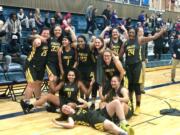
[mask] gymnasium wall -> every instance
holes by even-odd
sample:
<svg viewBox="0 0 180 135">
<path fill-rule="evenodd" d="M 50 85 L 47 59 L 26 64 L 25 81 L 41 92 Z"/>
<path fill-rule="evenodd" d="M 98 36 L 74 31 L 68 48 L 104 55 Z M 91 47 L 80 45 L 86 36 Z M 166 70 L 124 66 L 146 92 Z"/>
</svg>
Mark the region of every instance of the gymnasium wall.
<svg viewBox="0 0 180 135">
<path fill-rule="evenodd" d="M 96 7 L 98 8 L 98 15 L 102 13 L 103 9 L 106 8 L 107 2 L 100 0 L 0 0 L 0 5 L 12 6 L 17 7 L 39 8 L 41 9 L 50 10 L 59 10 L 65 12 L 81 13 L 85 13 L 85 11 L 88 5 L 91 3 Z M 144 10 L 149 14 L 153 12 L 148 10 L 148 7 L 141 7 L 133 5 L 121 4 L 116 3 L 112 3 L 113 7 L 117 10 L 119 17 L 128 17 L 137 18 L 141 10 Z M 176 12 L 165 12 L 163 15 L 165 19 L 167 19 L 169 18 L 175 21 L 178 15 L 178 13 Z"/>
</svg>

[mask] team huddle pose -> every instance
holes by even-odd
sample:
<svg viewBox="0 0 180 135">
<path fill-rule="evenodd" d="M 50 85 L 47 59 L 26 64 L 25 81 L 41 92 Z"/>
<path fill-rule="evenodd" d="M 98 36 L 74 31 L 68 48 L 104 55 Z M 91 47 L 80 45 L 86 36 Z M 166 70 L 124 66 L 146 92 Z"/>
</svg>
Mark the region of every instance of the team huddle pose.
<svg viewBox="0 0 180 135">
<path fill-rule="evenodd" d="M 123 25 L 116 28 L 106 27 L 102 32 L 98 38 L 93 36 L 89 43 L 85 36 L 81 35 L 77 37 L 70 26 L 66 27 L 64 30 L 57 24 L 53 29 L 50 35 L 50 29 L 46 28 L 42 29 L 39 35 L 35 35 L 31 36 L 32 44 L 32 49 L 26 60 L 25 72 L 27 81 L 27 85 L 24 98 L 20 102 L 22 108 L 25 114 L 32 112 L 34 107 L 41 106 L 46 103 L 49 104 L 50 108 L 46 110 L 55 112 L 59 107 L 60 111 L 60 118 L 52 120 L 54 124 L 59 127 L 69 128 L 73 128 L 75 124 L 90 126 L 101 131 L 106 131 L 118 135 L 134 135 L 134 129 L 128 124 L 127 119 L 134 114 L 136 115 L 140 114 L 141 92 L 140 86 L 142 82 L 142 51 L 141 47 L 148 42 L 156 39 L 162 35 L 166 31 L 165 27 L 161 28 L 160 32 L 156 33 L 152 36 L 144 37 L 144 32 L 142 27 L 137 28 L 137 30 L 131 28 L 127 31 Z M 41 94 L 41 88 L 45 72 L 47 72 L 49 80 L 49 90 L 47 94 Z M 136 105 L 135 110 L 133 104 L 133 94 L 135 91 Z M 109 38 L 104 38 L 104 36 L 107 31 L 111 31 Z M 98 94 L 100 98 L 100 102 L 99 105 L 95 104 Z M 32 103 L 30 100 L 34 95 L 37 100 Z M 92 96 L 91 105 L 88 104 L 89 96 Z M 124 32 L 119 33 L 119 29 Z M 65 120 L 68 122 L 61 122 Z"/>
</svg>

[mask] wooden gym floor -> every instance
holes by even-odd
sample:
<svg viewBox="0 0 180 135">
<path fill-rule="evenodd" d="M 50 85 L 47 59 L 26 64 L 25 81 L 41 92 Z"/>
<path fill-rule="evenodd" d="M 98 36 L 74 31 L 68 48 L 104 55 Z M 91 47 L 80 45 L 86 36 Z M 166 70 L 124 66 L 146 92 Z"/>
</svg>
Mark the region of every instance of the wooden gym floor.
<svg viewBox="0 0 180 135">
<path fill-rule="evenodd" d="M 161 115 L 159 112 L 160 110 L 165 109 L 175 108 L 180 111 L 180 67 L 176 72 L 176 79 L 177 83 L 170 83 L 170 69 L 161 70 L 155 71 L 151 71 L 146 73 L 146 84 L 145 82 L 146 90 L 146 94 L 142 94 L 142 99 L 141 112 L 139 116 L 133 116 L 129 121 L 130 125 L 134 127 L 135 131 L 135 135 L 180 135 L 180 113 L 173 113 L 170 115 Z M 53 113 L 49 113 L 45 111 L 42 111 L 26 115 L 23 114 L 20 106 L 18 102 L 14 102 L 9 99 L 0 99 L 0 135 L 43 135 L 94 135 L 92 134 L 101 135 L 106 135 L 109 133 L 105 133 L 94 130 L 93 128 L 81 126 L 77 126 L 73 129 L 62 129 L 54 127 L 51 121 L 54 118 L 58 117 L 58 114 Z M 18 97 L 19 101 L 22 97 Z"/>
</svg>

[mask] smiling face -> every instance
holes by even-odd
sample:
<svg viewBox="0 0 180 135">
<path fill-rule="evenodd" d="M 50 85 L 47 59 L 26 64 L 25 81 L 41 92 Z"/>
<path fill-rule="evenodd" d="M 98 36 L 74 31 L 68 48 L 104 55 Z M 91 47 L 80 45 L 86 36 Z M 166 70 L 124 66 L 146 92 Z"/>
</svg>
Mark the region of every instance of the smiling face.
<svg viewBox="0 0 180 135">
<path fill-rule="evenodd" d="M 130 29 L 128 35 L 129 33 L 129 39 L 131 40 L 135 39 L 135 30 L 134 29 Z"/>
<path fill-rule="evenodd" d="M 62 108 L 62 112 L 67 115 L 69 115 L 73 114 L 74 110 L 75 111 L 72 107 L 67 105 L 63 105 Z"/>
<path fill-rule="evenodd" d="M 103 59 L 106 64 L 110 64 L 112 58 L 112 54 L 110 52 L 106 51 L 103 53 Z"/>
<path fill-rule="evenodd" d="M 79 47 L 82 48 L 85 46 L 85 42 L 83 38 L 82 37 L 78 37 L 77 42 Z"/>
<path fill-rule="evenodd" d="M 70 45 L 70 42 L 68 38 L 64 37 L 62 41 L 63 47 L 68 47 L 66 46 Z"/>
<path fill-rule="evenodd" d="M 45 30 L 42 31 L 41 36 L 47 39 L 50 37 L 50 31 L 45 29 Z"/>
<path fill-rule="evenodd" d="M 111 85 L 113 89 L 118 89 L 120 86 L 120 82 L 118 78 L 119 77 L 113 76 L 115 77 L 112 77 L 111 81 Z"/>
<path fill-rule="evenodd" d="M 60 26 L 56 26 L 54 29 L 54 34 L 56 38 L 57 36 L 57 38 L 61 36 L 62 32 L 62 30 Z"/>
<path fill-rule="evenodd" d="M 115 39 L 119 38 L 120 35 L 118 29 L 113 29 L 112 32 L 112 38 Z"/>
<path fill-rule="evenodd" d="M 96 38 L 95 41 L 95 47 L 96 49 L 100 49 L 103 45 L 102 41 L 98 38 Z"/>
<path fill-rule="evenodd" d="M 76 77 L 74 72 L 73 71 L 69 71 L 67 75 L 67 78 L 70 83 L 73 83 L 74 82 Z"/>
<path fill-rule="evenodd" d="M 38 48 L 41 44 L 41 39 L 37 38 L 33 41 L 33 45 L 34 43 Z"/>
</svg>

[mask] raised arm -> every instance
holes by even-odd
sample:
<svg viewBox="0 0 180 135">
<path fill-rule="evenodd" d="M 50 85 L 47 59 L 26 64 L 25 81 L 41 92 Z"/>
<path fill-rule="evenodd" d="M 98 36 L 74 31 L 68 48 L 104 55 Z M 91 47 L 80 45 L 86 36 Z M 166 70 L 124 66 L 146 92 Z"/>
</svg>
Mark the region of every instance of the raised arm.
<svg viewBox="0 0 180 135">
<path fill-rule="evenodd" d="M 106 31 L 109 31 L 113 28 L 109 26 L 106 26 L 102 32 L 101 33 L 99 37 L 104 38 Z"/>
<path fill-rule="evenodd" d="M 64 71 L 62 63 L 62 49 L 61 47 L 58 51 L 58 58 L 60 71 L 62 76 L 64 76 Z"/>
<path fill-rule="evenodd" d="M 77 48 L 77 38 L 75 33 L 71 27 L 69 26 L 68 25 L 65 29 L 65 31 L 69 32 L 71 36 L 72 42 L 72 46 L 73 48 Z"/>
<path fill-rule="evenodd" d="M 103 89 L 101 85 L 99 88 L 99 96 L 101 101 L 105 101 L 107 96 L 108 95 L 103 95 L 102 93 Z"/>
<path fill-rule="evenodd" d="M 64 84 L 64 82 L 61 82 L 57 85 L 55 84 L 51 86 L 51 89 L 55 92 L 56 92 L 63 88 Z M 49 77 L 50 82 L 52 79 L 54 82 L 53 78 L 55 77 L 51 75 Z"/>
<path fill-rule="evenodd" d="M 75 123 L 72 117 L 69 117 L 67 121 L 68 122 L 55 121 L 57 120 L 53 119 L 52 122 L 58 127 L 70 129 L 74 128 L 75 124 Z"/>
<path fill-rule="evenodd" d="M 146 37 L 142 36 L 138 37 L 138 41 L 140 45 L 144 45 L 144 44 L 149 42 L 150 41 L 154 40 L 158 38 L 166 32 L 166 28 L 164 27 L 162 28 L 161 28 L 160 32 L 156 33 L 152 36 Z"/>
<path fill-rule="evenodd" d="M 129 37 L 128 32 L 124 25 L 120 25 L 120 27 L 119 25 L 120 29 L 124 31 L 123 34 L 125 39 L 128 39 Z"/>
<path fill-rule="evenodd" d="M 78 64 L 78 59 L 77 50 L 75 48 L 75 59 L 74 57 L 75 61 L 73 67 L 74 68 L 76 68 Z"/>
<path fill-rule="evenodd" d="M 92 90 L 93 81 L 92 83 L 92 80 L 88 89 L 87 89 L 84 84 L 80 81 L 79 80 L 78 85 L 79 87 L 82 92 L 87 96 L 89 96 L 89 95 Z"/>
</svg>

